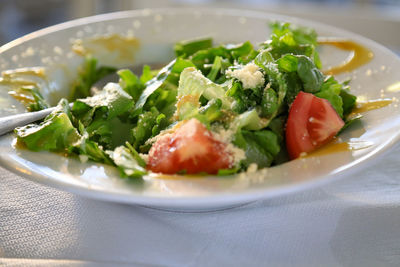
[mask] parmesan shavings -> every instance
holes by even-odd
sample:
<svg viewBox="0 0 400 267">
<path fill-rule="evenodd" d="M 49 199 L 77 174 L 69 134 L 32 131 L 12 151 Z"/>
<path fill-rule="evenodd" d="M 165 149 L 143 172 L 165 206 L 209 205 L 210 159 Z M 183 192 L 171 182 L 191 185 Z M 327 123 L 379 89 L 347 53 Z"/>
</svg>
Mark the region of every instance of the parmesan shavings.
<svg viewBox="0 0 400 267">
<path fill-rule="evenodd" d="M 226 151 L 230 154 L 232 158 L 230 160 L 233 164 L 233 166 L 238 165 L 241 160 L 245 159 L 245 151 L 235 146 L 231 143 L 233 136 L 234 132 L 230 129 L 226 130 L 222 128 L 217 131 L 218 132 L 213 132 L 213 138 L 221 142 L 226 144 Z"/>
<path fill-rule="evenodd" d="M 235 70 L 228 70 L 226 71 L 226 75 L 237 79 L 242 82 L 242 83 L 244 89 L 256 88 L 263 85 L 265 81 L 264 76 L 260 69 L 256 64 L 252 63 L 248 63 L 248 64 L 243 67 L 243 68 Z"/>
</svg>

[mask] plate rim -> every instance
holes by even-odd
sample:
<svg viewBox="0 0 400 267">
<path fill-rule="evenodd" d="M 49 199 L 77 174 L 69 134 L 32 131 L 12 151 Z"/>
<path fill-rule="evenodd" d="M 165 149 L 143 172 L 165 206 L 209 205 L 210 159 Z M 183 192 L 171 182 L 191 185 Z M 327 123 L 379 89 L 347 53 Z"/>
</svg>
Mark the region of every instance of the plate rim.
<svg viewBox="0 0 400 267">
<path fill-rule="evenodd" d="M 327 174 L 317 176 L 311 180 L 302 181 L 295 184 L 288 184 L 279 186 L 275 186 L 260 190 L 253 190 L 249 192 L 238 192 L 222 193 L 218 195 L 187 196 L 171 197 L 161 197 L 118 193 L 92 189 L 62 182 L 37 173 L 28 174 L 19 169 L 0 154 L 0 160 L 1 166 L 30 180 L 44 185 L 96 199 L 122 203 L 145 205 L 154 207 L 171 208 L 191 208 L 196 209 L 204 207 L 224 207 L 284 195 L 295 192 L 302 191 L 334 181 L 358 171 L 367 164 L 370 163 L 370 158 L 382 159 L 384 154 L 391 150 L 400 138 L 400 131 L 382 144 L 379 145 L 371 151 L 347 165 L 345 169 Z M 86 24 L 140 16 L 144 16 L 146 12 L 157 14 L 164 14 L 170 12 L 197 12 L 211 14 L 231 15 L 241 17 L 259 17 L 263 19 L 289 21 L 303 25 L 313 25 L 345 35 L 352 35 L 356 39 L 364 43 L 370 44 L 383 52 L 400 60 L 399 56 L 389 49 L 375 41 L 350 31 L 333 26 L 311 20 L 283 15 L 264 11 L 217 8 L 195 8 L 185 7 L 183 8 L 165 8 L 143 9 L 113 12 L 71 20 L 35 31 L 5 44 L 0 47 L 0 54 L 27 41 L 65 29 L 81 26 Z"/>
</svg>

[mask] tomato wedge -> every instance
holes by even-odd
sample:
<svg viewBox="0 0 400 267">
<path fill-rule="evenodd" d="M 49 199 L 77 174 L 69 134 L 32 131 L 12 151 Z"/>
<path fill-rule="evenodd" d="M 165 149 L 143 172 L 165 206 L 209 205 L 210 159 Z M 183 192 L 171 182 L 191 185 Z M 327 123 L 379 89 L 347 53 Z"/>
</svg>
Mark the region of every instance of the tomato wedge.
<svg viewBox="0 0 400 267">
<path fill-rule="evenodd" d="M 211 174 L 216 174 L 219 169 L 226 169 L 232 167 L 233 161 L 233 156 L 227 150 L 227 145 L 213 138 L 212 133 L 201 123 L 196 119 L 190 119 L 182 124 L 176 131 L 170 134 L 166 134 L 162 136 L 154 143 L 149 152 L 148 169 L 154 172 L 169 174 L 184 172 L 188 174 L 192 174 L 204 172 Z"/>
<path fill-rule="evenodd" d="M 328 100 L 317 97 L 311 93 L 300 92 L 296 97 L 290 108 L 286 128 L 286 144 L 289 155 L 292 160 L 298 157 L 303 153 L 308 153 L 318 148 L 331 141 L 344 125 L 343 121 L 332 106 Z"/>
</svg>

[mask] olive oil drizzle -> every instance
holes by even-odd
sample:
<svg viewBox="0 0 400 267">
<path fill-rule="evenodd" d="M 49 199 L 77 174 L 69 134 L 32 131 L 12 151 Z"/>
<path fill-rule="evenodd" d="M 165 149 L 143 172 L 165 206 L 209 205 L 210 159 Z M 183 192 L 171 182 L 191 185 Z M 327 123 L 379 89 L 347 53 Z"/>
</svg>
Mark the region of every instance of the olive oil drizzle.
<svg viewBox="0 0 400 267">
<path fill-rule="evenodd" d="M 348 142 L 341 142 L 339 138 L 336 138 L 335 140 L 310 153 L 305 155 L 304 157 L 313 157 L 325 155 L 333 153 L 358 150 L 366 148 L 371 146 L 372 144 L 371 142 L 360 140 Z M 392 103 L 393 101 L 389 99 L 379 99 L 375 100 L 369 100 L 371 101 L 357 103 L 356 107 L 349 116 L 350 117 L 373 110 L 382 108 Z"/>
<path fill-rule="evenodd" d="M 368 141 L 362 140 L 352 140 L 348 142 L 341 142 L 339 138 L 335 138 L 337 139 L 333 141 L 310 153 L 305 155 L 304 157 L 315 157 L 322 156 L 335 153 L 350 151 L 354 151 L 364 149 L 372 146 L 373 144 L 374 143 Z"/>
<path fill-rule="evenodd" d="M 107 35 L 95 37 L 88 39 L 84 41 L 80 39 L 75 40 L 72 46 L 72 50 L 77 54 L 83 56 L 91 55 L 96 54 L 97 49 L 101 49 L 102 48 L 110 52 L 118 51 L 120 59 L 129 59 L 134 60 L 134 52 L 139 48 L 140 44 L 139 40 L 134 37 L 130 37 L 122 36 L 118 34 L 110 34 L 112 35 Z"/>
<path fill-rule="evenodd" d="M 332 67 L 327 70 L 323 71 L 324 74 L 329 75 L 336 75 L 344 72 L 348 72 L 352 71 L 365 64 L 366 64 L 372 60 L 374 56 L 373 52 L 367 48 L 357 43 L 350 40 L 332 39 L 321 39 L 317 41 L 321 45 L 329 45 L 334 46 L 339 49 L 352 52 L 352 54 L 347 61 L 340 65 Z"/>
<path fill-rule="evenodd" d="M 350 115 L 362 113 L 373 110 L 382 108 L 392 103 L 394 101 L 390 99 L 378 99 L 376 100 L 372 100 L 365 102 L 359 102 L 354 109 Z"/>
<path fill-rule="evenodd" d="M 303 158 L 312 157 L 316 157 L 330 154 L 335 153 L 343 152 L 352 150 L 352 149 L 348 142 L 341 142 L 337 140 L 334 140 L 329 143 L 321 147 L 316 150 L 306 154 L 303 157 L 302 155 Z"/>
</svg>

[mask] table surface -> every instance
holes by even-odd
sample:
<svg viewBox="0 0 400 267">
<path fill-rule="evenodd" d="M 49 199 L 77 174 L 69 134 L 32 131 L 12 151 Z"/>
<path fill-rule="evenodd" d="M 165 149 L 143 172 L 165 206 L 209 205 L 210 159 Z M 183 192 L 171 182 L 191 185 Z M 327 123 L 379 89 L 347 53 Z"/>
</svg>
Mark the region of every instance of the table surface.
<svg viewBox="0 0 400 267">
<path fill-rule="evenodd" d="M 153 209 L 139 206 L 105 202 L 90 199 L 35 183 L 20 177 L 0 167 L 0 266 L 226 266 L 293 266 L 400 266 L 400 166 L 398 157 L 400 150 L 400 143 L 368 167 L 350 176 L 328 184 L 294 194 L 258 201 L 242 206 L 219 211 L 201 212 L 177 212 Z"/>
</svg>

